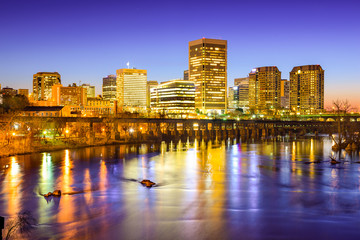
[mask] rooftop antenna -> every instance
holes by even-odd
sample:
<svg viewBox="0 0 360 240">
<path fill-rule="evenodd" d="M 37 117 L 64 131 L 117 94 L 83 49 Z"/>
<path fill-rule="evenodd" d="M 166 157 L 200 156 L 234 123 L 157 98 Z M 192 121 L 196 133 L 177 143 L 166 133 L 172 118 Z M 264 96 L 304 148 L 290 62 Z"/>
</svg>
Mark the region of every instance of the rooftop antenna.
<svg viewBox="0 0 360 240">
<path fill-rule="evenodd" d="M 130 64 L 128 60 L 128 62 L 126 64 L 129 70 L 129 68 Z"/>
</svg>

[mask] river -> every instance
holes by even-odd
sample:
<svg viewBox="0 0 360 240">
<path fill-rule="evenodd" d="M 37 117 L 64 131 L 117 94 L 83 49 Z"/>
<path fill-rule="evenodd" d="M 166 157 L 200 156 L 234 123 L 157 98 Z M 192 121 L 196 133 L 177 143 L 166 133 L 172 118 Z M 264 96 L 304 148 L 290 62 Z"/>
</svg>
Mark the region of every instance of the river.
<svg viewBox="0 0 360 240">
<path fill-rule="evenodd" d="M 117 145 L 83 148 L 16 156 L 0 159 L 0 215 L 9 219 L 22 210 L 29 210 L 38 221 L 38 225 L 32 232 L 30 239 L 235 239 L 360 239 L 360 173 L 359 154 L 340 154 L 344 158 L 341 164 L 331 165 L 328 158 L 331 153 L 331 140 L 325 137 L 317 139 L 311 138 L 292 141 L 269 141 L 265 142 L 208 144 L 196 142 L 192 144 L 186 143 L 179 145 L 170 144 L 152 145 Z M 60 198 L 54 197 L 46 198 L 41 195 L 59 188 L 63 194 Z M 157 183 L 154 188 L 147 188 L 138 183 L 143 179 L 149 179 Z M 323 163 L 309 163 L 318 160 Z"/>
</svg>

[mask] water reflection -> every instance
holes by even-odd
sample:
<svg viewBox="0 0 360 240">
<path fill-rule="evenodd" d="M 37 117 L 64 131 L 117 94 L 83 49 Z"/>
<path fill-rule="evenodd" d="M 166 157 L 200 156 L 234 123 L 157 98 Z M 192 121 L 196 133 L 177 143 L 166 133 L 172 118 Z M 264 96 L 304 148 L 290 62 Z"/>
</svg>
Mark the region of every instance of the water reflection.
<svg viewBox="0 0 360 240">
<path fill-rule="evenodd" d="M 38 238 L 62 238 L 91 239 L 95 238 L 152 239 L 186 238 L 193 239 L 252 239 L 269 237 L 273 239 L 293 239 L 295 235 L 301 239 L 309 236 L 329 239 L 338 237 L 335 225 L 343 229 L 342 237 L 349 239 L 356 235 L 360 217 L 359 205 L 360 201 L 360 168 L 355 162 L 359 161 L 359 153 L 340 153 L 346 162 L 335 166 L 329 163 L 328 155 L 332 155 L 330 139 L 305 139 L 292 142 L 285 138 L 281 142 L 274 140 L 253 143 L 241 142 L 237 144 L 231 140 L 219 142 L 163 142 L 159 145 L 151 144 L 96 147 L 12 157 L 0 159 L 1 172 L 0 207 L 0 215 L 13 216 L 22 209 L 32 209 L 40 224 L 35 233 Z M 38 193 L 46 193 L 59 188 L 64 194 L 59 198 L 46 199 Z M 151 179 L 157 183 L 156 187 L 148 189 L 137 182 L 143 179 Z M 325 235 L 318 229 L 327 229 Z"/>
</svg>

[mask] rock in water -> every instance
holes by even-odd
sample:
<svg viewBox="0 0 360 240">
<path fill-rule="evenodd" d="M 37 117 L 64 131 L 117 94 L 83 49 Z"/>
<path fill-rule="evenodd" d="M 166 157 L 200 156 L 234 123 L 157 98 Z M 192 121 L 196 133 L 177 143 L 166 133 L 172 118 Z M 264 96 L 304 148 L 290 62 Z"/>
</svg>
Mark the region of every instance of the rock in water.
<svg viewBox="0 0 360 240">
<path fill-rule="evenodd" d="M 57 196 L 57 197 L 61 196 L 61 191 L 59 190 L 55 190 L 52 194 L 53 196 Z"/>
<path fill-rule="evenodd" d="M 140 183 L 146 186 L 146 187 L 150 187 L 149 188 L 156 184 L 156 183 L 153 182 L 149 180 L 145 179 L 140 182 Z"/>
<path fill-rule="evenodd" d="M 44 197 L 48 197 L 52 196 L 52 193 L 50 192 L 46 193 L 48 194 L 44 194 Z"/>
</svg>

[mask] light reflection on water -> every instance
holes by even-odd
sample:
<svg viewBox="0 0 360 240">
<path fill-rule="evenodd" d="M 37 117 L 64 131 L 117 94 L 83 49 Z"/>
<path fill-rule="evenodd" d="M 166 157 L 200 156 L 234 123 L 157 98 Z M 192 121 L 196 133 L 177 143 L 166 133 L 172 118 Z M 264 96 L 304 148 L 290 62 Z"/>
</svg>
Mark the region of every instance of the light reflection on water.
<svg viewBox="0 0 360 240">
<path fill-rule="evenodd" d="M 334 166 L 330 165 L 328 155 L 338 155 L 331 152 L 331 140 L 326 138 L 300 140 L 292 142 L 274 142 L 230 144 L 228 141 L 209 143 L 204 142 L 162 143 L 158 145 L 106 146 L 11 157 L 0 159 L 1 174 L 0 181 L 0 214 L 6 217 L 13 216 L 22 210 L 31 210 L 39 222 L 39 226 L 33 234 L 34 239 L 54 237 L 61 238 L 99 239 L 103 238 L 116 239 L 120 237 L 124 239 L 260 239 L 293 239 L 316 238 L 336 239 L 340 237 L 348 239 L 359 237 L 357 227 L 360 223 L 360 166 L 355 162 L 359 161 L 358 153 L 340 155 L 346 159 L 344 164 Z M 62 197 L 46 199 L 40 195 L 59 188 L 63 193 Z M 143 179 L 150 179 L 159 185 L 148 190 L 137 182 Z M 320 160 L 325 162 L 307 164 L 306 163 Z"/>
</svg>

